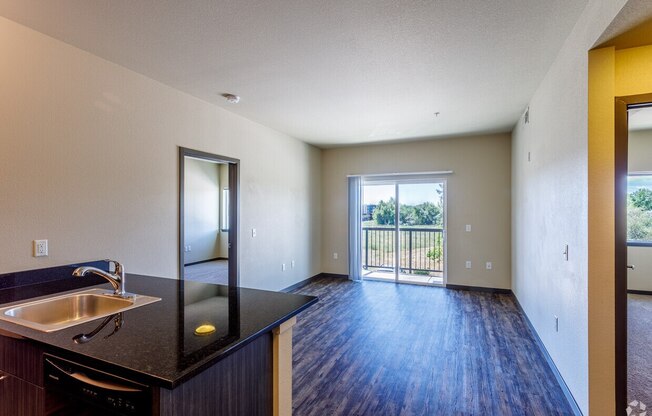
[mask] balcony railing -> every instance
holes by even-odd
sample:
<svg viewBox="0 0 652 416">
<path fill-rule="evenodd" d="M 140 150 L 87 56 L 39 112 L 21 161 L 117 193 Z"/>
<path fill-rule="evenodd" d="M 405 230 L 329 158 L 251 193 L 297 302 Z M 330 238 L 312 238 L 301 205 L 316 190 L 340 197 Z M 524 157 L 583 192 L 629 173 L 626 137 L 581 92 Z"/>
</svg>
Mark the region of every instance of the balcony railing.
<svg viewBox="0 0 652 416">
<path fill-rule="evenodd" d="M 444 236 L 442 228 L 427 228 L 405 227 L 399 229 L 400 250 L 399 255 L 399 268 L 402 273 L 412 273 L 417 272 L 426 273 L 443 271 Z M 363 267 L 366 270 L 370 268 L 394 268 L 396 247 L 395 228 L 373 227 L 362 227 L 362 245 Z"/>
</svg>

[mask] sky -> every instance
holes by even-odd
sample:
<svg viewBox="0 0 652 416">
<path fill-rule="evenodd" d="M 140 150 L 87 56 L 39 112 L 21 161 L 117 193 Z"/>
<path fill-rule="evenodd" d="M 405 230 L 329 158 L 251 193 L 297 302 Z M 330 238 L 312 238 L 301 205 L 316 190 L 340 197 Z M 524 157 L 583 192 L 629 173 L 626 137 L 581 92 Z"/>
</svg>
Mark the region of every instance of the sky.
<svg viewBox="0 0 652 416">
<path fill-rule="evenodd" d="M 641 188 L 645 188 L 652 189 L 652 175 L 641 175 L 639 176 L 628 176 L 628 188 L 627 193 L 632 193 Z"/>
<path fill-rule="evenodd" d="M 416 205 L 427 201 L 435 203 L 439 203 L 441 198 L 437 193 L 437 189 L 442 190 L 442 183 L 420 183 L 416 184 L 399 184 L 400 204 Z M 376 204 L 381 200 L 386 201 L 393 197 L 395 188 L 393 184 L 391 185 L 365 185 L 363 188 L 363 204 Z"/>
</svg>

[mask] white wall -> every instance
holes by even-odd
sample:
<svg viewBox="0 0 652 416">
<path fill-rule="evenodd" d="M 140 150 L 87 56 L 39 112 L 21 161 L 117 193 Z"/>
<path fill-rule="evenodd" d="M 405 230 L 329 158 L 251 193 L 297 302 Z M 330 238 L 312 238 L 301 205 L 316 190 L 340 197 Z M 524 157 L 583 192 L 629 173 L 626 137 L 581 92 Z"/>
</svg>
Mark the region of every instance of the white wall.
<svg viewBox="0 0 652 416">
<path fill-rule="evenodd" d="M 530 102 L 530 123 L 526 125 L 520 120 L 513 132 L 512 149 L 512 256 L 513 290 L 565 380 L 584 414 L 588 414 L 589 402 L 588 288 L 588 133 L 587 128 L 588 106 L 588 63 L 587 52 L 624 5 L 625 0 L 591 0 Z M 563 254 L 565 244 L 569 245 L 569 261 L 565 261 Z M 555 332 L 554 315 L 559 316 L 559 332 Z M 528 151 L 532 159 L 528 163 Z"/>
<path fill-rule="evenodd" d="M 219 258 L 221 237 L 220 226 L 220 215 L 221 211 L 220 200 L 220 165 L 212 162 L 186 157 L 184 163 L 185 167 L 184 178 L 184 246 L 190 246 L 190 251 L 184 253 L 184 259 L 186 264 Z"/>
<path fill-rule="evenodd" d="M 652 247 L 629 246 L 627 250 L 628 264 L 634 264 L 636 269 L 628 271 L 628 289 L 633 290 L 652 291 Z M 642 131 L 629 131 L 628 168 L 630 172 L 652 172 L 652 130 L 646 130 Z"/>
<path fill-rule="evenodd" d="M 114 258 L 125 263 L 128 272 L 170 277 L 177 276 L 178 218 L 178 145 L 241 159 L 241 285 L 270 289 L 283 288 L 320 272 L 320 150 L 311 146 L 173 89 L 119 66 L 0 17 L 0 213 L 0 273 L 39 268 L 92 259 Z M 50 239 L 50 257 L 31 258 L 32 239 Z M 281 263 L 296 259 L 296 267 L 281 273 Z M 252 226 L 257 228 L 259 237 L 252 239 L 250 233 Z"/>
<path fill-rule="evenodd" d="M 463 137 L 406 143 L 347 147 L 323 150 L 322 157 L 323 219 L 322 261 L 323 271 L 329 273 L 348 274 L 348 222 L 347 175 L 407 172 L 419 172 L 453 170 L 453 174 L 447 176 L 447 237 L 448 283 L 459 285 L 504 288 L 511 288 L 510 227 L 510 140 L 509 133 L 474 137 Z M 465 260 L 472 260 L 473 269 L 465 269 Z M 484 266 L 487 261 L 493 262 L 493 270 L 486 270 Z M 465 232 L 465 224 L 472 224 L 472 233 Z M 338 260 L 333 259 L 333 252 L 338 252 Z"/>
</svg>

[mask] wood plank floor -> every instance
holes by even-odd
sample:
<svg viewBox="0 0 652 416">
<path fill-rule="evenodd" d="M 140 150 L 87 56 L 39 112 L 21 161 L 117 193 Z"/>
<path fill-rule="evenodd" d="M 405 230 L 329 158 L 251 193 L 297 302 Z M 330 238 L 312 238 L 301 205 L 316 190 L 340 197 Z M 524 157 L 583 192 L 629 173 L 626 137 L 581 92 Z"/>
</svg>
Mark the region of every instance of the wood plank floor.
<svg viewBox="0 0 652 416">
<path fill-rule="evenodd" d="M 377 282 L 354 283 L 344 279 L 321 278 L 295 292 L 320 296 L 320 302 L 300 315 L 294 331 L 294 367 L 293 406 L 295 415 L 520 415 L 571 415 L 571 410 L 551 371 L 537 348 L 524 319 L 516 307 L 512 295 L 457 291 L 440 288 Z"/>
<path fill-rule="evenodd" d="M 228 260 L 213 260 L 215 261 L 206 262 L 192 265 L 184 266 L 184 279 L 205 283 L 220 284 L 228 285 Z"/>
</svg>

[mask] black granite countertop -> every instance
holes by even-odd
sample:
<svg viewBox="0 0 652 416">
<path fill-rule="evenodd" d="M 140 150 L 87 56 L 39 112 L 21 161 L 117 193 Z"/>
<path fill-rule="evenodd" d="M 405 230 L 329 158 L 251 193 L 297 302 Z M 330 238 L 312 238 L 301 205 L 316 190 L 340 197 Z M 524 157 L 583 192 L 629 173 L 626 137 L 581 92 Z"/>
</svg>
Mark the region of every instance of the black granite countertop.
<svg viewBox="0 0 652 416">
<path fill-rule="evenodd" d="M 103 322 L 103 318 L 58 331 L 46 333 L 0 320 L 0 335 L 22 337 L 44 344 L 48 350 L 89 365 L 149 384 L 167 388 L 173 388 L 205 369 L 317 302 L 315 297 L 267 291 L 168 279 L 128 274 L 126 279 L 128 292 L 158 297 L 161 301 L 123 312 L 123 324 L 114 334 L 107 337 L 115 328 L 113 319 L 90 341 L 84 344 L 76 344 L 73 339 L 76 335 L 91 332 Z M 0 288 L 0 305 L 4 307 L 21 300 L 61 292 L 83 290 L 89 286 L 110 289 L 110 284 L 98 284 L 98 280 L 84 278 L 65 279 L 10 288 Z M 200 337 L 194 334 L 195 328 L 203 324 L 213 324 L 217 330 L 212 334 Z"/>
</svg>

